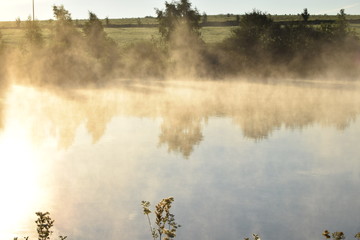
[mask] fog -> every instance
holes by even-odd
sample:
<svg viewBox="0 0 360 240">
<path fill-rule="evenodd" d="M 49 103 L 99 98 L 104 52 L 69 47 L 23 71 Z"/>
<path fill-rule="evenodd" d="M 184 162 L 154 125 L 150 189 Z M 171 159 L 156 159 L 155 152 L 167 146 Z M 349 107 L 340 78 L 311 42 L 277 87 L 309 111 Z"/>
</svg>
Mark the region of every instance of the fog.
<svg viewBox="0 0 360 240">
<path fill-rule="evenodd" d="M 146 220 L 141 211 L 140 201 L 149 200 L 154 204 L 165 197 L 175 196 L 174 210 L 177 220 L 183 227 L 178 230 L 178 239 L 240 239 L 255 233 L 270 239 L 301 239 L 318 237 L 324 229 L 352 234 L 358 232 L 359 164 L 358 157 L 360 153 L 358 148 L 360 100 L 358 76 L 359 46 L 356 38 L 346 34 L 338 40 L 306 39 L 294 43 L 294 48 L 278 47 L 274 41 L 245 45 L 242 30 L 234 31 L 232 37 L 218 45 L 209 47 L 185 24 L 178 25 L 167 40 L 154 38 L 151 42 L 136 43 L 121 49 L 105 33 L 96 16 L 92 15 L 81 31 L 77 30 L 66 9 L 54 7 L 57 20 L 53 22 L 49 39 L 44 39 L 37 22 L 28 22 L 27 39 L 19 46 L 1 51 L 0 85 L 0 157 L 2 161 L 0 179 L 4 200 L 1 210 L 4 214 L 0 230 L 0 237 L 34 236 L 34 211 L 50 211 L 56 226 L 54 235 L 67 235 L 73 239 L 126 238 L 146 239 L 150 237 Z M 299 26 L 283 27 L 275 25 L 265 31 L 318 33 L 316 29 Z"/>
<path fill-rule="evenodd" d="M 26 155 L 2 152 L 1 158 L 17 162 L 18 170 L 13 165 L 5 164 L 1 182 L 6 183 L 7 171 L 16 171 L 17 180 L 11 184 L 15 189 L 5 188 L 5 195 L 19 194 L 19 200 L 9 205 L 9 209 L 22 207 L 23 212 L 13 212 L 14 224 L 10 233 L 22 236 L 29 235 L 33 226 L 34 212 L 39 210 L 50 211 L 56 222 L 56 233 L 79 239 L 118 238 L 148 238 L 146 219 L 141 213 L 140 200 L 149 200 L 154 204 L 162 198 L 168 196 L 175 196 L 174 209 L 177 221 L 184 226 L 177 231 L 179 240 L 194 237 L 202 239 L 226 238 L 241 238 L 258 232 L 263 237 L 286 239 L 301 239 L 320 235 L 325 228 L 344 231 L 350 234 L 355 233 L 359 219 L 355 210 L 359 208 L 357 187 L 359 182 L 358 145 L 360 101 L 357 83 L 331 82 L 287 82 L 281 84 L 225 81 L 219 82 L 207 81 L 153 81 L 145 83 L 140 81 L 120 85 L 115 88 L 58 90 L 16 85 L 8 87 L 4 106 L 2 144 L 6 143 Z M 22 203 L 21 192 L 26 192 L 27 204 Z M 16 142 L 9 141 L 11 136 L 17 138 Z M 1 234 L 9 233 L 6 228 Z"/>
<path fill-rule="evenodd" d="M 252 81 L 269 81 L 278 82 L 284 79 L 301 80 L 357 80 L 359 73 L 359 60 L 360 46 L 358 37 L 349 29 L 344 15 L 342 19 L 340 14 L 338 20 L 332 25 L 317 27 L 300 23 L 282 26 L 275 23 L 271 18 L 259 11 L 248 13 L 242 18 L 249 18 L 240 22 L 240 27 L 234 28 L 229 37 L 215 45 L 207 45 L 202 39 L 200 32 L 191 28 L 187 21 L 181 21 L 170 29 L 168 38 L 153 36 L 151 41 L 137 42 L 121 48 L 107 35 L 101 22 L 94 13 L 90 13 L 89 20 L 79 28 L 74 23 L 69 12 L 62 6 L 54 6 L 55 21 L 48 23 L 46 31 L 50 32 L 47 36 L 38 21 L 28 21 L 24 27 L 25 37 L 18 47 L 5 48 L 1 52 L 3 75 L 7 75 L 6 79 L 10 79 L 19 83 L 49 87 L 73 88 L 113 86 L 126 81 L 171 80 L 211 80 L 246 79 Z M 266 27 L 258 25 L 256 19 L 264 21 Z M 254 36 L 247 33 L 254 30 Z"/>
<path fill-rule="evenodd" d="M 252 83 L 227 81 L 221 82 L 190 82 L 177 81 L 170 82 L 154 81 L 145 85 L 141 82 L 129 84 L 115 88 L 105 88 L 94 90 L 85 89 L 69 90 L 65 93 L 61 91 L 55 92 L 42 89 L 14 86 L 11 91 L 22 98 L 16 100 L 19 107 L 31 102 L 31 106 L 22 110 L 22 118 L 27 119 L 24 123 L 33 133 L 34 140 L 39 141 L 51 134 L 57 140 L 59 149 L 70 147 L 74 139 L 78 128 L 83 125 L 92 137 L 92 142 L 97 143 L 106 131 L 106 126 L 117 116 L 143 117 L 153 119 L 161 119 L 159 139 L 159 145 L 167 147 L 170 152 L 178 153 L 188 157 L 196 146 L 203 140 L 202 130 L 209 118 L 217 117 L 230 119 L 232 123 L 240 128 L 244 137 L 257 141 L 270 137 L 273 132 L 279 129 L 303 129 L 315 125 L 330 126 L 340 130 L 344 130 L 355 121 L 360 109 L 360 99 L 358 95 L 358 84 L 337 82 L 319 83 L 310 82 L 275 84 Z"/>
</svg>

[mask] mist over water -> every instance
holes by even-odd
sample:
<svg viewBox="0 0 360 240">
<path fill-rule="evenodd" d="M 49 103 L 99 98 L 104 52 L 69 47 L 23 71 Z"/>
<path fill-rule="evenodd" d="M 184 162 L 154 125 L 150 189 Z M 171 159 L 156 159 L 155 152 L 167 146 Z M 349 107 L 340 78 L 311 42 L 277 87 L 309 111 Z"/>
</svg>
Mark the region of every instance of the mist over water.
<svg viewBox="0 0 360 240">
<path fill-rule="evenodd" d="M 0 207 L 0 239 L 28 236 L 36 238 L 35 211 L 50 212 L 55 222 L 54 237 L 65 234 L 71 239 L 87 240 L 98 239 L 149 239 L 148 225 L 140 205 L 141 200 L 148 200 L 154 205 L 164 197 L 174 196 L 175 200 L 173 207 L 177 222 L 183 226 L 178 231 L 177 239 L 241 239 L 255 233 L 266 239 L 312 239 L 320 237 L 323 230 L 342 231 L 349 237 L 359 231 L 359 170 L 360 99 L 358 78 L 360 49 L 359 39 L 349 26 L 343 9 L 334 22 L 317 25 L 308 24 L 307 20 L 280 24 L 265 13 L 255 10 L 238 18 L 238 25 L 225 40 L 213 45 L 205 44 L 200 33 L 200 14 L 186 1 L 165 3 L 166 10 L 157 9 L 160 37 L 122 47 L 108 36 L 100 19 L 89 11 L 89 19 L 80 26 L 63 6 L 53 6 L 55 20 L 48 23 L 28 20 L 23 27 L 24 39 L 18 46 L 4 46 L 0 37 L 0 134 L 0 186 L 2 201 Z"/>
<path fill-rule="evenodd" d="M 360 101 L 358 83 L 327 81 L 280 82 L 273 84 L 226 81 L 221 82 L 193 81 L 159 81 L 137 82 L 122 82 L 112 88 L 59 90 L 13 85 L 3 94 L 2 115 L 3 128 L 0 135 L 2 167 L 1 182 L 7 205 L 3 208 L 6 227 L 0 228 L 0 236 L 28 236 L 35 230 L 35 211 L 49 211 L 55 220 L 55 234 L 67 235 L 74 239 L 146 239 L 150 237 L 146 220 L 142 214 L 140 202 L 147 199 L 154 204 L 166 196 L 175 197 L 174 212 L 178 223 L 183 226 L 178 231 L 177 239 L 238 239 L 256 233 L 267 239 L 299 239 L 320 237 L 322 230 L 344 231 L 349 238 L 358 231 L 359 185 L 360 153 L 358 148 Z"/>
</svg>

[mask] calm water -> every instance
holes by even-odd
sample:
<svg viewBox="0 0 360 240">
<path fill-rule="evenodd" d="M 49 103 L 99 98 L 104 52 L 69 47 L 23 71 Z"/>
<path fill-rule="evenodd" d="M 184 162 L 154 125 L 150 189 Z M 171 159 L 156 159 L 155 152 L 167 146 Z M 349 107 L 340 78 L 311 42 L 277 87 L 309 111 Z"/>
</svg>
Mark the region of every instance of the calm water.
<svg viewBox="0 0 360 240">
<path fill-rule="evenodd" d="M 3 94 L 1 104 L 0 156 L 1 160 L 0 177 L 1 200 L 0 239 L 34 235 L 36 211 L 49 211 L 55 222 L 55 236 L 68 235 L 70 239 L 151 239 L 146 219 L 139 204 L 144 199 L 154 204 L 165 197 L 173 196 L 175 200 L 173 207 L 177 222 L 181 224 L 177 239 L 241 239 L 254 233 L 260 234 L 263 239 L 320 239 L 322 230 L 344 231 L 349 239 L 360 230 L 360 147 L 360 95 L 356 84 L 343 85 L 339 83 L 272 84 L 185 82 L 152 82 L 146 85 L 139 83 L 124 84 L 114 89 L 64 91 L 59 92 L 13 85 Z"/>
</svg>

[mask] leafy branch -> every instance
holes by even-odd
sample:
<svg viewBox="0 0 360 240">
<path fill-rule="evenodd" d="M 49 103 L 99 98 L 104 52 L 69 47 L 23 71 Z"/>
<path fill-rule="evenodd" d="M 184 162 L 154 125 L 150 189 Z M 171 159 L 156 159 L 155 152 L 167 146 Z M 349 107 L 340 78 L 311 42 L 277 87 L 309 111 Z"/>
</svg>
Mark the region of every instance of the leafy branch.
<svg viewBox="0 0 360 240">
<path fill-rule="evenodd" d="M 163 198 L 155 207 L 155 221 L 156 227 L 153 227 L 149 215 L 153 212 L 149 209 L 150 207 L 150 202 L 146 201 L 142 201 L 141 204 L 143 208 L 143 212 L 147 217 L 151 233 L 153 239 L 166 240 L 170 240 L 175 238 L 177 229 L 182 226 L 175 222 L 175 215 L 170 212 L 171 207 L 174 200 L 173 196 L 168 198 Z"/>
</svg>

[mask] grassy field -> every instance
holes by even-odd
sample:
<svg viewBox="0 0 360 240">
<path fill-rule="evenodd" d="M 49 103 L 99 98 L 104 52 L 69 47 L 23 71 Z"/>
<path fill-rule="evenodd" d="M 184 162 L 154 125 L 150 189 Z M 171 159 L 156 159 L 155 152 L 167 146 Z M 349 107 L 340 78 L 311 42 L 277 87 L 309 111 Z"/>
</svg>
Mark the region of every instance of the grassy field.
<svg viewBox="0 0 360 240">
<path fill-rule="evenodd" d="M 104 28 L 110 38 L 114 39 L 118 44 L 120 46 L 126 46 L 131 44 L 131 43 L 144 41 L 149 40 L 160 37 L 159 33 L 157 28 L 153 27 L 154 28 Z M 218 43 L 222 41 L 230 35 L 232 27 L 205 27 L 201 29 L 201 35 L 204 41 L 208 44 L 214 44 Z"/>
<path fill-rule="evenodd" d="M 111 27 L 106 27 L 106 23 L 105 19 L 102 20 L 105 27 L 105 30 L 110 38 L 114 39 L 120 47 L 125 47 L 133 43 L 150 40 L 159 37 L 158 28 L 156 27 L 157 21 L 155 17 L 147 17 L 143 18 L 137 18 L 109 19 L 109 23 Z M 24 38 L 24 29 L 26 22 L 24 21 L 21 22 L 20 28 L 17 28 L 15 21 L 9 21 L 7 22 L 0 22 L 0 31 L 5 44 L 9 46 L 15 46 L 21 44 Z M 219 27 L 203 27 L 201 30 L 201 34 L 204 41 L 208 44 L 215 44 L 221 42 L 231 34 L 231 30 L 235 27 L 227 26 L 223 26 Z M 235 21 L 237 16 L 232 14 L 222 14 L 218 15 L 210 15 L 206 18 L 208 22 L 220 22 Z M 299 15 L 272 15 L 273 21 L 296 21 L 300 20 Z M 42 27 L 45 40 L 49 35 L 52 20 L 48 20 L 44 21 L 40 21 L 40 26 Z M 335 20 L 337 16 L 335 15 L 311 15 L 309 20 Z M 350 26 L 360 37 L 360 24 L 350 24 Z M 86 20 L 74 20 L 74 23 L 79 27 L 79 31 Z M 360 15 L 348 15 L 347 19 L 351 20 L 356 19 L 360 19 Z M 133 27 L 122 27 L 119 25 L 133 25 Z M 150 28 L 145 26 L 151 24 Z"/>
<path fill-rule="evenodd" d="M 109 37 L 113 39 L 120 47 L 125 47 L 133 43 L 144 41 L 148 41 L 152 39 L 160 37 L 157 27 L 135 27 L 133 28 L 104 28 Z M 214 44 L 220 42 L 229 36 L 230 32 L 233 27 L 205 27 L 201 29 L 201 34 L 204 41 L 209 44 Z M 12 28 L 0 29 L 5 44 L 8 46 L 16 46 L 22 43 L 25 33 L 24 29 Z M 45 38 L 46 39 L 50 34 L 50 30 L 46 28 L 42 30 Z"/>
</svg>

